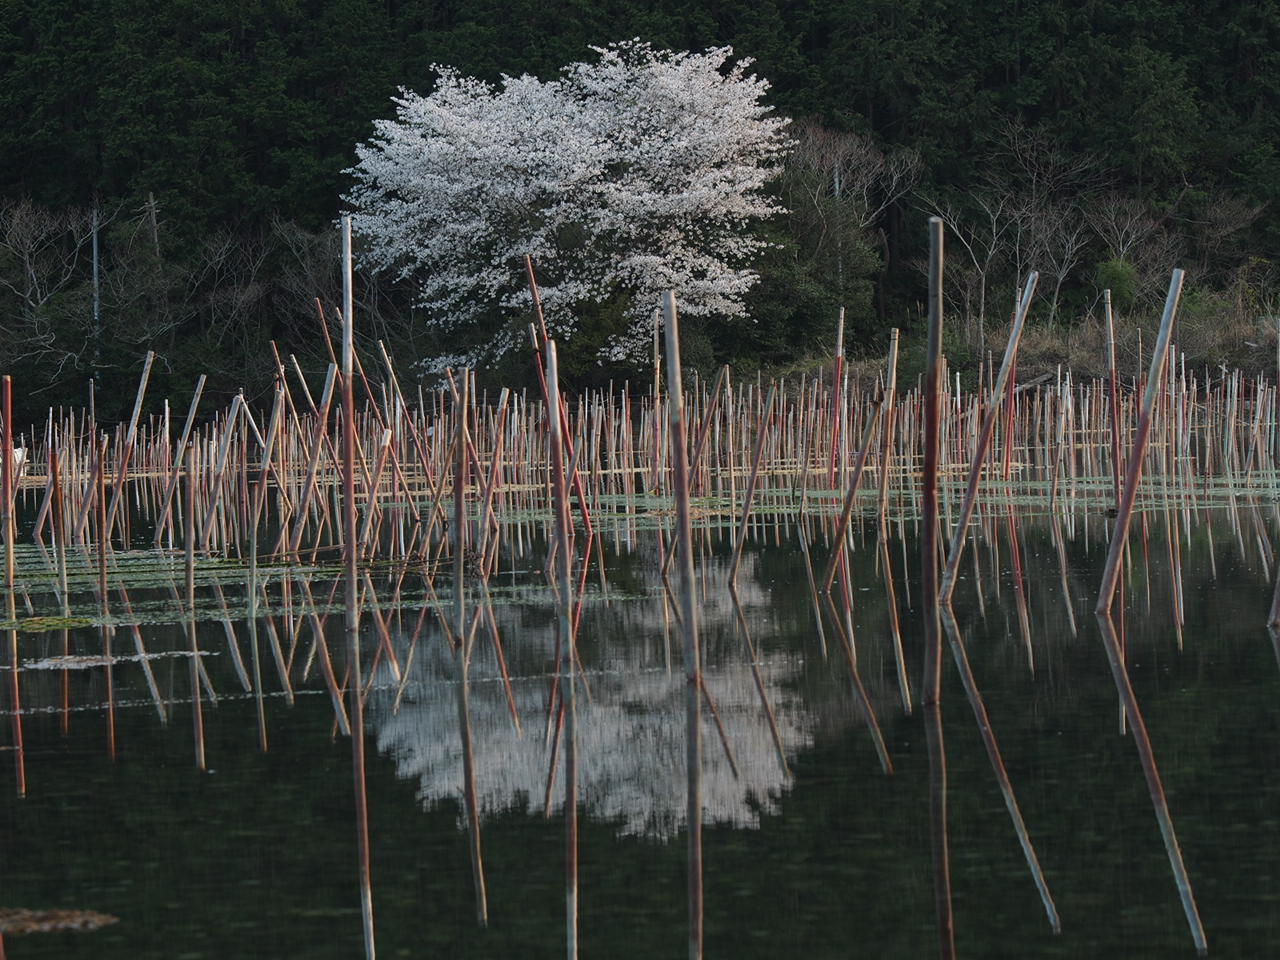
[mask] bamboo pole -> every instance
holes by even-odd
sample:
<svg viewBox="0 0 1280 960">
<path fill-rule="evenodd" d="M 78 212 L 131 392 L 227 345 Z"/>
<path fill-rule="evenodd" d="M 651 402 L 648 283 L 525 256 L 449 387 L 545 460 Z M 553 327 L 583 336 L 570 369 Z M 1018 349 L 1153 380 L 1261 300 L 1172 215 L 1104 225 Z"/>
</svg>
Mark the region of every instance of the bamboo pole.
<svg viewBox="0 0 1280 960">
<path fill-rule="evenodd" d="M 929 323 L 924 386 L 924 436 L 922 488 L 921 573 L 925 655 L 922 698 L 930 769 L 930 814 L 933 873 L 940 956 L 945 960 L 955 957 L 955 948 L 947 830 L 945 749 L 942 730 L 940 613 L 938 599 L 938 470 L 940 423 L 940 381 L 942 357 L 943 222 L 934 216 L 929 220 L 930 244 L 929 275 Z"/>
<path fill-rule="evenodd" d="M 480 822 L 469 701 L 469 665 L 473 632 L 466 627 L 466 560 L 468 545 L 465 500 L 468 464 L 468 403 L 470 380 L 464 370 L 460 391 L 457 397 L 453 502 L 452 542 L 454 585 L 454 626 L 458 675 L 458 702 L 460 735 L 463 758 L 464 798 L 468 816 L 469 849 L 472 871 L 477 923 L 483 928 L 488 924 L 487 896 L 480 836 Z"/>
<path fill-rule="evenodd" d="M 155 527 L 154 545 L 159 547 L 161 543 L 171 509 L 172 499 L 182 468 L 183 460 L 182 452 L 186 450 L 196 413 L 204 388 L 206 380 L 205 374 L 198 379 L 181 435 L 175 448 L 180 453 L 174 459 L 168 481 L 167 481 Z M 168 528 L 171 534 L 172 529 Z"/>
<path fill-rule="evenodd" d="M 363 716 L 362 675 L 360 663 L 355 484 L 356 425 L 354 406 L 353 355 L 353 300 L 352 219 L 348 216 L 342 220 L 343 292 L 342 390 L 343 416 L 343 497 L 344 615 L 347 653 L 352 679 L 349 688 L 349 716 L 352 735 L 353 770 L 362 918 L 366 960 L 374 960 L 376 952 L 371 884 L 370 843 L 368 825 Z M 323 427 L 318 423 L 317 428 L 323 434 Z"/>
<path fill-rule="evenodd" d="M 1142 408 L 1136 429 L 1122 490 L 1115 526 L 1094 612 L 1105 613 L 1110 610 L 1117 586 L 1121 558 L 1125 547 L 1138 485 L 1141 475 L 1155 405 L 1182 286 L 1184 273 L 1181 269 L 1175 269 L 1172 275 L 1157 341 L 1152 356 Z"/>
<path fill-rule="evenodd" d="M 135 401 L 123 447 L 118 457 L 113 495 L 107 517 L 107 530 L 113 529 L 117 509 L 124 492 L 128 469 L 137 434 L 138 422 L 154 358 L 154 352 L 148 351 L 145 358 L 143 372 L 140 379 Z"/>
<path fill-rule="evenodd" d="M 552 470 L 555 524 L 557 608 L 557 629 L 561 644 L 566 648 L 562 658 L 561 695 L 565 760 L 564 779 L 565 848 L 566 856 L 565 889 L 566 954 L 569 960 L 578 958 L 578 851 L 576 711 L 576 656 L 571 619 L 571 534 L 564 444 L 560 407 L 557 354 L 554 340 L 545 343 L 548 406 L 549 454 Z"/>
<path fill-rule="evenodd" d="M 1121 494 L 1120 461 L 1121 454 L 1120 435 L 1120 411 L 1118 393 L 1118 378 L 1115 345 L 1115 326 L 1110 288 L 1103 291 L 1104 299 L 1104 310 L 1107 347 L 1109 417 L 1110 421 L 1112 482 L 1115 507 L 1118 511 Z"/>
<path fill-rule="evenodd" d="M 948 551 L 946 564 L 939 589 L 939 602 L 944 605 L 950 602 L 971 518 L 976 505 L 979 481 L 1000 409 L 999 401 L 1004 392 L 1010 373 L 1015 363 L 1023 327 L 1038 280 L 1038 273 L 1032 272 L 1028 277 L 1018 304 L 998 376 L 991 390 L 991 398 L 978 436 L 976 449 L 971 460 L 966 489 Z"/>
<path fill-rule="evenodd" d="M 7 617 L 12 624 L 16 619 L 15 588 L 15 527 L 11 494 L 14 483 L 14 437 L 12 421 L 12 377 L 6 374 L 0 381 L 0 414 L 3 418 L 3 433 L 1 442 L 3 462 L 0 466 L 0 481 L 3 485 L 3 516 L 5 551 L 5 597 Z M 9 689 L 12 713 L 12 730 L 15 761 L 15 783 L 17 795 L 24 798 L 26 794 L 26 775 L 20 687 L 20 661 L 17 629 L 8 630 L 10 670 Z"/>
<path fill-rule="evenodd" d="M 998 742 L 988 716 L 984 700 L 978 688 L 956 620 L 950 604 L 943 604 L 941 610 L 941 618 L 964 688 L 995 775 L 1029 869 L 1054 933 L 1061 933 L 1061 921 L 1040 865 L 999 749 Z"/>
<path fill-rule="evenodd" d="M 771 383 L 762 418 L 758 422 L 758 431 L 752 459 L 752 467 L 746 491 L 744 495 L 743 509 L 728 573 L 730 583 L 734 582 L 741 559 L 761 467 L 769 419 L 774 406 L 776 392 L 775 386 Z M 668 405 L 674 402 L 668 397 Z"/>
<path fill-rule="evenodd" d="M 202 699 L 198 675 L 198 662 L 199 658 L 196 631 L 195 590 L 195 489 L 194 448 L 187 448 L 187 470 L 188 482 L 186 487 L 184 553 L 186 624 L 189 644 L 194 746 L 196 768 L 202 770 L 207 769 L 204 740 Z"/>
<path fill-rule="evenodd" d="M 701 786 L 701 727 L 699 691 L 702 687 L 689 496 L 689 480 L 678 318 L 674 293 L 668 290 L 663 297 L 667 362 L 669 432 L 676 506 L 676 549 L 679 555 L 680 626 L 686 678 L 686 794 L 688 949 L 689 960 L 700 960 L 703 953 L 702 809 Z"/>
</svg>

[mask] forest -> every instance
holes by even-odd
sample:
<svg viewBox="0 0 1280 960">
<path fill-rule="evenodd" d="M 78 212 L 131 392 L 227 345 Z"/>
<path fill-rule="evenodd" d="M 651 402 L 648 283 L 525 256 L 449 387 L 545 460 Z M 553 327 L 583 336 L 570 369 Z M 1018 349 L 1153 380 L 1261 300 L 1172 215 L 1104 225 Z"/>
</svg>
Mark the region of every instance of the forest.
<svg viewBox="0 0 1280 960">
<path fill-rule="evenodd" d="M 527 73 L 547 79 L 597 46 L 637 36 L 659 48 L 696 51 L 727 44 L 770 84 L 767 102 L 791 122 L 792 150 L 771 190 L 785 211 L 754 227 L 765 242 L 746 319 L 703 317 L 686 328 L 686 363 L 697 368 L 803 370 L 830 356 L 837 311 L 845 307 L 850 354 L 882 351 L 889 327 L 922 328 L 924 219 L 941 215 L 947 227 L 948 354 L 961 370 L 1002 345 L 1020 276 L 1040 270 L 1040 295 L 1022 348 L 1029 364 L 1069 363 L 1085 376 L 1101 359 L 1096 334 L 1102 289 L 1109 289 L 1124 328 L 1134 333 L 1155 319 L 1172 266 L 1188 270 L 1179 341 L 1192 363 L 1265 366 L 1274 362 L 1280 299 L 1280 218 L 1280 2 L 892 0 L 759 0 L 753 3 L 532 0 L 149 2 L 4 0 L 0 32 L 0 345 L 23 418 L 38 420 L 50 405 L 83 405 L 92 379 L 100 417 L 125 416 L 145 351 L 156 351 L 151 397 L 182 397 L 206 373 L 211 393 L 261 403 L 276 376 L 273 348 L 315 371 L 327 359 L 317 305 L 329 312 L 339 299 L 337 221 L 356 152 L 401 87 L 429 93 L 438 63 L 487 81 Z M 358 337 L 384 341 L 407 378 L 447 346 L 423 316 L 411 281 L 363 272 L 357 282 Z M 570 343 L 563 372 L 575 387 L 648 376 L 645 368 L 608 363 Z M 515 362 L 484 375 L 520 384 L 533 374 Z M 608 326 L 610 303 L 583 325 Z"/>
</svg>

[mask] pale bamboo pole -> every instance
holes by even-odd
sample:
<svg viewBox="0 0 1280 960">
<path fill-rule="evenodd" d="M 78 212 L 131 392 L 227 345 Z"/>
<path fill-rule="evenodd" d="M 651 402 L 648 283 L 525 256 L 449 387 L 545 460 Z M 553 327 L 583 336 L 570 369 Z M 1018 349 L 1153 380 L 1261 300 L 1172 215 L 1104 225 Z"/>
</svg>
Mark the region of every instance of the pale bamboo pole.
<svg viewBox="0 0 1280 960">
<path fill-rule="evenodd" d="M 377 543 L 369 543 L 376 515 L 382 514 L 377 502 L 383 471 L 390 457 L 394 467 L 393 432 L 384 426 L 379 443 L 379 452 L 374 469 L 369 481 L 370 487 L 365 502 L 365 514 L 358 537 L 358 546 L 361 553 L 365 553 L 365 545 L 369 544 L 368 552 L 371 556 L 376 553 Z M 394 472 L 391 481 L 395 482 Z"/>
<path fill-rule="evenodd" d="M 1182 857 L 1148 734 L 1123 659 L 1120 645 L 1110 613 L 1118 581 L 1120 564 L 1122 560 L 1151 425 L 1151 420 L 1168 349 L 1184 276 L 1182 269 L 1175 269 L 1172 275 L 1157 341 L 1153 351 L 1143 403 L 1136 429 L 1107 561 L 1095 611 L 1115 683 L 1135 741 L 1184 912 L 1198 953 L 1207 954 L 1207 944 L 1190 881 Z"/>
<path fill-rule="evenodd" d="M 546 359 L 547 411 L 555 522 L 557 606 L 557 630 L 564 649 L 562 660 L 561 696 L 565 761 L 564 782 L 565 846 L 566 857 L 565 890 L 566 953 L 568 960 L 576 960 L 578 953 L 578 863 L 576 698 L 576 653 L 571 618 L 571 536 L 564 440 L 563 436 L 556 345 L 549 339 L 544 345 Z"/>
<path fill-rule="evenodd" d="M 466 558 L 468 547 L 465 496 L 468 466 L 468 414 L 470 379 L 465 369 L 462 373 L 460 391 L 454 395 L 457 408 L 455 430 L 455 447 L 452 536 L 454 591 L 454 626 L 458 675 L 458 703 L 461 746 L 463 755 L 464 799 L 468 817 L 468 847 L 471 862 L 477 924 L 484 928 L 488 922 L 487 896 L 480 835 L 480 821 L 469 704 L 469 664 L 473 632 L 466 627 Z"/>
<path fill-rule="evenodd" d="M 900 333 L 897 327 L 891 329 L 888 368 L 883 394 L 882 426 L 880 433 L 880 457 L 877 500 L 877 531 L 880 544 L 880 558 L 884 576 L 887 610 L 901 702 L 905 714 L 910 715 L 913 710 L 912 700 L 899 619 L 896 593 L 893 581 L 893 566 L 888 544 L 889 533 L 887 513 L 889 476 L 894 455 L 893 440 L 897 415 L 897 375 Z"/>
<path fill-rule="evenodd" d="M 850 521 L 864 467 L 870 450 L 875 429 L 879 422 L 880 405 L 876 404 L 867 419 L 860 444 L 860 448 L 853 475 L 837 524 L 833 540 L 834 549 L 823 577 L 822 588 L 823 592 L 829 592 L 836 573 L 836 569 L 842 554 L 845 538 Z"/>
<path fill-rule="evenodd" d="M 831 406 L 831 444 L 828 474 L 828 482 L 832 488 L 837 488 L 836 471 L 843 434 L 843 420 L 842 415 L 843 401 L 842 390 L 844 375 L 844 342 L 845 308 L 841 306 L 838 314 L 836 344 L 832 385 Z M 843 461 L 839 465 L 843 470 Z"/>
<path fill-rule="evenodd" d="M 135 646 L 148 688 L 161 725 L 167 725 L 167 715 L 142 637 L 140 628 L 135 618 L 126 588 L 122 583 L 119 589 L 125 615 L 135 622 L 129 623 Z M 64 616 L 68 615 L 64 606 Z"/>
<path fill-rule="evenodd" d="M 3 424 L 2 447 L 2 464 L 0 468 L 0 481 L 3 485 L 3 516 L 5 551 L 5 597 L 7 617 L 11 624 L 16 621 L 15 588 L 15 528 L 11 493 L 14 485 L 14 437 L 12 423 L 12 381 L 10 375 L 4 375 L 0 384 Z M 17 796 L 26 796 L 25 756 L 20 689 L 20 662 L 17 630 L 8 630 L 10 669 L 10 693 Z"/>
<path fill-rule="evenodd" d="M 878 506 L 878 515 L 883 526 L 887 505 L 889 469 L 892 457 L 893 428 L 896 420 L 897 386 L 897 374 L 900 331 L 895 327 L 890 330 L 890 345 L 887 377 L 884 389 L 884 424 L 881 432 L 880 455 L 880 471 L 877 502 Z"/>
<path fill-rule="evenodd" d="M 67 532 L 66 528 L 62 487 L 60 477 L 60 453 L 51 435 L 48 456 L 51 485 L 53 492 L 50 529 L 54 539 L 57 567 L 58 589 L 63 617 L 70 618 L 70 600 L 68 591 L 66 545 Z M 61 728 L 64 736 L 69 734 L 70 716 L 70 671 L 62 670 L 62 707 Z M 69 632 L 65 628 L 60 631 L 63 656 L 69 656 Z"/>
<path fill-rule="evenodd" d="M 258 582 L 257 577 L 258 555 L 258 528 L 266 492 L 267 481 L 266 472 L 270 462 L 274 437 L 279 428 L 284 391 L 283 378 L 277 386 L 275 403 L 268 429 L 268 438 L 265 444 L 259 483 L 254 493 L 249 528 L 248 597 L 248 616 L 254 672 L 253 688 L 257 713 L 260 749 L 265 753 L 268 748 L 268 736 L 265 718 L 265 703 L 262 689 L 258 633 Z"/>
<path fill-rule="evenodd" d="M 199 657 L 196 630 L 195 593 L 195 489 L 194 448 L 189 447 L 187 451 L 187 474 L 186 499 L 184 515 L 184 555 L 186 626 L 191 660 L 190 671 L 195 759 L 197 768 L 204 771 L 207 767 L 204 742 L 202 698 L 199 681 L 198 661 Z M 105 588 L 103 593 L 105 605 Z"/>
<path fill-rule="evenodd" d="M 306 476 L 297 502 L 295 523 L 291 539 L 288 530 L 282 523 L 280 533 L 272 552 L 279 553 L 287 548 L 289 553 L 298 554 L 306 525 L 306 516 L 315 488 L 320 459 L 328 442 L 328 419 L 332 396 L 337 379 L 338 367 L 330 363 L 319 407 L 316 412 L 312 441 Z"/>
<path fill-rule="evenodd" d="M 2 475 L 3 490 L 0 494 L 3 498 L 3 533 L 5 545 L 5 583 L 10 595 L 10 605 L 13 606 L 12 592 L 14 588 L 15 566 L 15 542 L 16 526 L 14 520 L 15 460 L 14 437 L 12 418 L 12 380 L 10 375 L 4 375 L 0 384 L 2 408 L 0 414 L 3 418 L 3 432 L 0 444 L 3 448 L 3 462 L 0 471 Z M 14 619 L 11 611 L 9 619 Z"/>
<path fill-rule="evenodd" d="M 1271 607 L 1269 612 L 1267 624 L 1268 628 L 1274 630 L 1280 627 L 1280 571 L 1278 569 Z"/>
<path fill-rule="evenodd" d="M 108 577 L 107 554 L 110 548 L 106 521 L 105 464 L 108 442 L 107 436 L 104 432 L 100 437 L 99 452 L 100 469 L 97 474 L 97 484 L 93 504 L 98 523 L 97 551 L 98 561 L 98 590 L 101 603 L 103 649 L 106 692 L 108 746 L 109 756 L 114 760 L 116 756 L 116 710 L 114 690 L 113 658 L 111 644 L 114 629 L 108 621 L 109 617 L 107 587 Z"/>
<path fill-rule="evenodd" d="M 346 216 L 342 221 L 343 293 L 342 390 L 343 416 L 343 498 L 344 611 L 346 643 L 351 674 L 348 710 L 352 737 L 353 771 L 362 917 L 366 960 L 374 960 L 376 952 L 371 885 L 370 841 L 368 825 L 363 716 L 362 675 L 360 662 L 355 487 L 356 428 L 354 406 L 353 359 L 353 307 L 352 217 Z M 317 422 L 317 431 L 323 436 L 324 424 Z"/>
<path fill-rule="evenodd" d="M 237 393 L 224 426 L 224 432 L 215 470 L 210 478 L 210 494 L 208 506 L 200 530 L 200 542 L 199 547 L 202 552 L 208 549 L 213 530 L 217 509 L 223 498 L 222 482 L 228 462 L 235 428 L 240 413 L 244 406 L 244 398 L 242 393 Z"/>
<path fill-rule="evenodd" d="M 1156 762 L 1151 742 L 1125 666 L 1120 658 L 1120 648 L 1109 609 L 1103 608 L 1095 611 L 1114 680 L 1133 735 L 1166 851 L 1174 876 L 1180 899 L 1198 955 L 1207 955 L 1207 941 L 1200 918 L 1189 876 L 1184 863 Z"/>
<path fill-rule="evenodd" d="M 309 579 L 304 576 L 299 578 L 305 608 L 313 629 L 315 647 L 320 658 L 321 670 L 328 688 L 339 730 L 345 735 L 351 735 L 350 722 L 342 698 L 342 692 L 338 684 L 324 632 L 324 622 L 317 612 L 314 598 L 311 591 Z M 430 608 L 424 605 L 423 610 L 424 614 Z"/>
<path fill-rule="evenodd" d="M 668 375 L 669 427 L 676 512 L 676 548 L 679 554 L 679 579 L 682 646 L 686 677 L 686 780 L 687 855 L 688 953 L 690 960 L 700 960 L 703 952 L 702 809 L 701 786 L 701 726 L 699 691 L 702 687 L 689 496 L 689 482 L 677 308 L 673 291 L 667 291 L 663 297 Z"/>
<path fill-rule="evenodd" d="M 107 530 L 112 529 L 119 503 L 123 494 L 129 465 L 137 435 L 138 422 L 154 358 L 154 352 L 148 351 L 145 358 L 144 365 L 123 447 L 119 455 L 116 468 L 115 487 L 107 516 Z"/>
<path fill-rule="evenodd" d="M 776 392 L 775 385 L 771 384 L 765 404 L 764 413 L 758 424 L 758 433 L 752 458 L 752 467 L 747 488 L 744 494 L 743 508 L 728 574 L 729 581 L 734 583 L 741 559 L 760 470 L 768 423 L 774 405 Z"/>
<path fill-rule="evenodd" d="M 710 427 L 718 409 L 722 386 L 728 372 L 728 365 L 723 365 L 719 370 L 710 392 L 707 406 L 695 440 L 693 453 L 690 459 L 690 469 L 696 477 L 704 447 Z"/>
<path fill-rule="evenodd" d="M 183 453 L 186 449 L 198 406 L 202 395 L 206 380 L 205 375 L 201 375 L 198 380 L 180 438 L 175 448 L 178 453 L 173 459 L 172 468 L 162 497 L 161 504 L 155 527 L 154 546 L 160 546 L 166 527 L 166 523 L 170 515 L 173 495 L 183 467 Z M 173 539 L 171 534 L 170 545 Z"/>
<path fill-rule="evenodd" d="M 1115 325 L 1112 307 L 1111 291 L 1107 288 L 1104 292 L 1104 311 L 1106 327 L 1107 345 L 1109 414 L 1111 430 L 1111 449 L 1113 492 L 1115 505 L 1118 511 L 1121 491 L 1120 464 L 1121 449 L 1120 442 L 1120 410 L 1118 394 L 1118 378 L 1115 347 Z"/>
</svg>

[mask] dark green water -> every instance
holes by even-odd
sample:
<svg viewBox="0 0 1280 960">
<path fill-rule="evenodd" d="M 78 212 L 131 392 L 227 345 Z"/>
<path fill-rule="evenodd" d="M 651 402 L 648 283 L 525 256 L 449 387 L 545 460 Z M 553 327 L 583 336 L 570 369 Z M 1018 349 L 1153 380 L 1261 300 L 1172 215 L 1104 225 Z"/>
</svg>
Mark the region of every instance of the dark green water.
<svg viewBox="0 0 1280 960">
<path fill-rule="evenodd" d="M 112 674 L 117 756 L 108 756 L 107 681 L 102 667 L 69 672 L 69 732 L 62 732 L 61 671 L 22 671 L 27 798 L 14 797 L 12 751 L 1 752 L 0 906 L 86 908 L 120 917 L 100 932 L 8 938 L 9 958 L 362 957 L 350 742 L 340 735 L 319 669 L 302 679 L 311 629 L 299 629 L 289 706 L 260 620 L 261 666 L 269 752 L 259 751 L 257 705 L 242 685 L 208 588 L 202 588 L 199 642 L 218 704 L 203 700 L 208 773 L 195 769 L 188 659 L 171 656 L 150 661 L 170 718 L 162 725 L 137 662 L 117 662 Z M 701 561 L 707 686 L 717 701 L 741 776 L 733 778 L 714 724 L 704 715 L 706 955 L 726 958 L 927 957 L 936 954 L 924 726 L 901 709 L 873 539 L 856 556 L 853 583 L 858 664 L 896 770 L 886 777 L 851 693 L 848 665 L 829 622 L 823 656 L 794 529 L 750 546 L 740 579 L 745 610 L 790 769 L 778 763 L 723 581 L 727 546 L 716 534 Z M 981 609 L 969 560 L 955 600 L 969 655 L 1064 927 L 1051 934 L 950 657 L 944 653 L 944 707 L 956 943 L 961 957 L 1127 958 L 1195 955 L 1131 736 L 1120 734 L 1116 693 L 1091 608 L 1106 547 L 1098 520 L 1066 541 L 1066 584 L 1078 630 L 1073 635 L 1051 528 L 1033 519 L 1019 525 L 1034 673 L 1028 667 L 1004 521 L 989 531 L 980 548 Z M 524 734 L 516 736 L 486 636 L 477 641 L 471 699 L 491 926 L 477 930 L 464 814 L 454 668 L 433 616 L 422 630 L 402 702 L 395 708 L 396 682 L 382 657 L 367 708 L 368 785 L 377 948 L 380 957 L 562 957 L 564 846 L 558 782 L 549 819 L 543 805 L 549 755 L 543 735 L 552 639 L 551 605 L 537 582 L 541 556 L 525 556 L 501 580 L 496 609 Z M 1211 529 L 1198 517 L 1182 542 L 1185 624 L 1178 647 L 1163 515 L 1152 515 L 1145 559 L 1137 537 L 1126 599 L 1130 664 L 1213 956 L 1271 957 L 1280 941 L 1280 665 L 1264 624 L 1272 590 L 1250 526 L 1236 536 L 1222 511 Z M 592 569 L 579 642 L 592 700 L 580 695 L 580 930 L 583 957 L 673 957 L 685 952 L 684 727 L 679 638 L 666 634 L 653 535 L 607 553 L 607 588 Z M 914 590 L 915 540 L 906 546 L 913 577 L 903 584 L 903 550 L 895 539 L 892 552 L 909 674 L 918 685 L 922 653 Z M 184 648 L 182 627 L 161 623 L 140 628 L 150 653 Z M 61 653 L 61 633 L 21 634 L 21 660 Z M 402 664 L 419 609 L 410 605 L 387 623 Z M 80 627 L 69 636 L 71 652 L 102 653 L 101 631 Z M 168 592 L 133 591 L 133 604 L 164 620 Z M 268 588 L 284 654 L 289 646 L 277 571 Z M 246 622 L 232 621 L 248 674 L 253 674 Z M 364 615 L 365 666 L 376 658 L 377 631 Z M 224 588 L 234 616 L 246 596 L 231 576 Z M 112 652 L 134 654 L 132 635 L 118 626 Z M 341 614 L 327 624 L 330 647 L 341 651 Z M 48 595 L 31 594 L 34 612 L 57 614 Z M 11 742 L 6 675 L 2 744 Z M 422 595 L 410 576 L 402 586 L 406 599 Z M 330 583 L 311 583 L 323 607 Z M 378 578 L 384 603 L 394 589 Z"/>
</svg>

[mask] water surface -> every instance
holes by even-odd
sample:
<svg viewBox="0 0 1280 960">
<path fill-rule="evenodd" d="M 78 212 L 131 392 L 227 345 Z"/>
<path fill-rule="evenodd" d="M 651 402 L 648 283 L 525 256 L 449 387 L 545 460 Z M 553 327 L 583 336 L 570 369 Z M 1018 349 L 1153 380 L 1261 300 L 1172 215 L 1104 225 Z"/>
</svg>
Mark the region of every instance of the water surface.
<svg viewBox="0 0 1280 960">
<path fill-rule="evenodd" d="M 9 938 L 10 957 L 352 957 L 362 953 L 350 743 L 338 730 L 302 585 L 311 591 L 340 682 L 346 661 L 331 572 L 285 567 L 260 570 L 256 660 L 248 618 L 247 570 L 229 563 L 200 567 L 197 644 L 210 689 L 201 693 L 207 772 L 196 769 L 190 645 L 179 606 L 181 567 L 158 568 L 128 589 L 130 615 L 114 582 L 108 596 L 112 667 L 85 661 L 64 672 L 62 629 L 19 633 L 26 798 L 15 797 L 13 749 L 5 750 L 0 906 L 91 908 L 120 918 L 98 932 Z M 731 533 L 705 530 L 698 562 L 706 682 L 724 729 L 703 709 L 706 955 L 729 957 L 926 957 L 936 950 L 925 741 L 919 710 L 903 712 L 875 525 L 856 532 L 851 581 L 856 664 L 894 769 L 887 776 L 852 686 L 849 659 L 829 616 L 819 634 L 796 523 L 784 518 L 756 529 L 739 576 L 739 592 L 778 737 L 771 733 L 725 580 Z M 1132 738 L 1121 732 L 1117 695 L 1092 609 L 1109 531 L 1103 516 L 1009 520 L 997 512 L 971 544 L 954 604 L 968 654 L 1064 928 L 1052 935 L 955 669 L 944 651 L 944 709 L 956 943 L 961 957 L 1114 957 L 1195 955 Z M 554 618 L 539 539 L 522 537 L 492 582 L 492 609 L 512 686 L 509 702 L 485 619 L 477 629 L 469 689 L 490 926 L 477 929 L 464 804 L 456 663 L 419 572 L 376 571 L 362 618 L 363 663 L 372 683 L 365 717 L 376 944 L 382 957 L 552 957 L 564 955 L 562 763 L 551 776 L 548 700 L 554 666 Z M 1279 658 L 1264 628 L 1274 572 L 1261 516 L 1218 508 L 1184 515 L 1153 511 L 1135 529 L 1124 604 L 1129 663 L 1214 956 L 1266 956 L 1280 940 Z M 586 577 L 579 645 L 586 689 L 578 692 L 582 955 L 669 958 L 685 951 L 684 678 L 673 610 L 664 600 L 657 529 L 603 537 Z M 913 529 L 891 523 L 889 554 L 914 705 L 922 660 Z M 67 627 L 65 653 L 103 657 L 102 609 L 88 574 L 72 584 L 70 612 L 91 622 Z M 61 615 L 54 592 L 32 579 L 18 616 Z M 819 526 L 805 533 L 819 574 L 830 550 Z M 11 746 L 13 711 L 5 672 L 4 746 Z M 1181 629 L 1174 615 L 1179 570 L 1184 598 Z M 435 584 L 441 605 L 453 601 L 446 577 Z M 1182 525 L 1174 552 L 1168 523 Z"/>
</svg>

